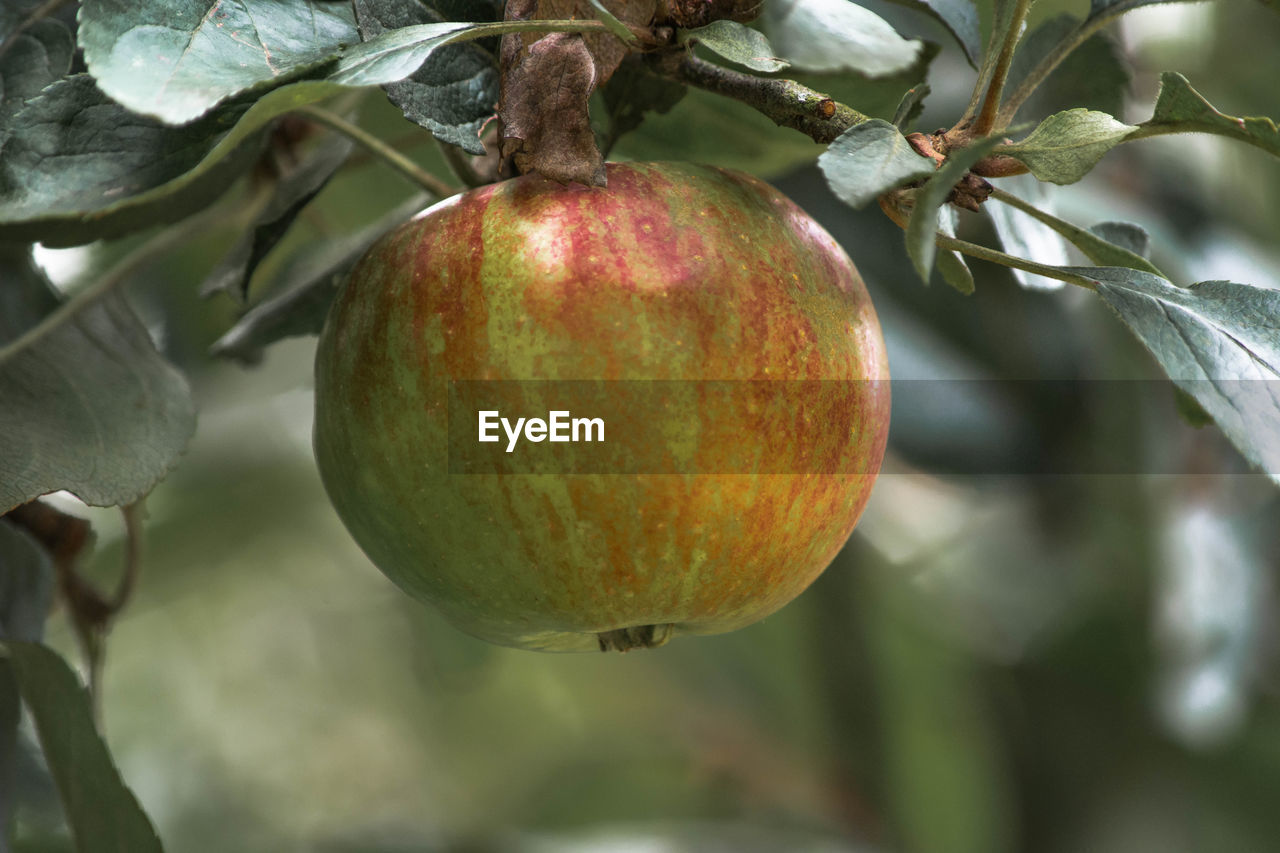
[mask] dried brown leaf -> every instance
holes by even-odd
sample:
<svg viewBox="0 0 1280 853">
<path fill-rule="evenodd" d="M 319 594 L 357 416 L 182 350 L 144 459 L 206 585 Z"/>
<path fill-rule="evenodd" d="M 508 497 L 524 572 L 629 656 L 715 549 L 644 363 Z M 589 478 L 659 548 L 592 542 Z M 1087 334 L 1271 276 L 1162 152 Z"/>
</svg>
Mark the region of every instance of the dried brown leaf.
<svg viewBox="0 0 1280 853">
<path fill-rule="evenodd" d="M 595 62 L 583 38 L 577 34 L 552 33 L 536 41 L 525 53 L 518 44 L 506 40 L 503 45 L 504 72 L 499 114 L 502 124 L 501 157 L 508 170 L 520 174 L 534 172 L 561 183 L 577 182 L 588 185 L 603 186 L 605 182 L 604 160 L 596 145 L 588 114 L 588 99 L 598 81 Z"/>
<path fill-rule="evenodd" d="M 749 21 L 758 16 L 763 0 L 662 0 L 658 4 L 657 17 L 661 20 L 669 20 L 680 28 L 698 28 L 719 20 Z"/>
<path fill-rule="evenodd" d="M 628 51 L 626 46 L 610 33 L 591 33 L 584 36 L 586 45 L 595 63 L 597 79 L 597 85 L 601 85 L 610 78 Z M 621 21 L 634 26 L 648 26 L 653 19 L 658 6 L 658 0 L 602 0 L 603 5 Z M 534 17 L 541 19 L 595 19 L 597 15 L 587 0 L 537 0 L 537 10 Z"/>
</svg>

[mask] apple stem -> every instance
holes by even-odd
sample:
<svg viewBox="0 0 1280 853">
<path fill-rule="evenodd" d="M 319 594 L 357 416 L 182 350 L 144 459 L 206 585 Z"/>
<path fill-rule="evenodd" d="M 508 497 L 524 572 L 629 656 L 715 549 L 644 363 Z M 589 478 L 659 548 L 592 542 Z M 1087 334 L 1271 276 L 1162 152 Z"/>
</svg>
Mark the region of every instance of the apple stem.
<svg viewBox="0 0 1280 853">
<path fill-rule="evenodd" d="M 670 622 L 656 625 L 646 625 L 615 629 L 598 633 L 599 649 L 604 652 L 612 651 L 625 652 L 640 648 L 655 648 L 666 644 L 671 636 L 673 626 Z"/>
</svg>

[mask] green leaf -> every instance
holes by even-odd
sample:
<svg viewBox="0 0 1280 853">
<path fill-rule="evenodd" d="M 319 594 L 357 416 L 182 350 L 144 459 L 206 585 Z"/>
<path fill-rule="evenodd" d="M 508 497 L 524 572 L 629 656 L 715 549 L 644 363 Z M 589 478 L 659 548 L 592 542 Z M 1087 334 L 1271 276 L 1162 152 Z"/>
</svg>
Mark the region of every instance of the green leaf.
<svg viewBox="0 0 1280 853">
<path fill-rule="evenodd" d="M 1152 118 L 1139 126 L 1134 138 L 1171 133 L 1196 132 L 1211 133 L 1236 139 L 1259 148 L 1275 156 L 1280 156 L 1280 130 L 1274 120 L 1264 117 L 1241 118 L 1226 115 L 1220 112 L 1192 87 L 1183 75 L 1173 72 L 1165 72 L 1161 77 L 1161 86 Z"/>
<path fill-rule="evenodd" d="M 29 253 L 15 254 L 11 249 L 4 258 L 5 285 L 0 325 L 0 514 L 39 495 L 65 489 L 93 505 L 127 504 L 146 494 L 174 465 L 195 429 L 194 406 L 185 379 L 158 354 L 147 332 L 120 295 L 112 293 L 89 303 L 36 339 L 24 334 L 58 304 L 47 282 L 31 263 Z"/>
<path fill-rule="evenodd" d="M 1141 270 L 1156 275 L 1164 276 L 1142 253 L 1132 251 L 1127 244 L 1146 243 L 1146 234 L 1139 227 L 1122 223 L 1108 223 L 1086 230 L 1058 218 L 1044 207 L 1029 203 L 1032 196 L 1024 196 L 1023 203 L 1029 205 L 1028 210 L 1022 210 L 998 196 L 985 207 L 1007 251 L 1046 265 L 1061 266 L 1068 262 L 1064 240 L 1073 245 L 1094 263 L 1103 266 L 1117 266 Z M 1022 284 L 1042 289 L 1057 289 L 1063 286 L 1063 282 L 1013 269 L 1012 274 Z M 1029 177 L 1011 178 L 1008 185 L 1024 181 L 1028 183 L 1028 192 L 1037 193 L 1042 186 Z"/>
<path fill-rule="evenodd" d="M 1064 235 L 1095 264 L 1128 268 L 1142 271 L 1156 275 L 1162 275 L 1159 269 L 1150 263 L 1145 254 L 1133 251 L 1126 243 L 1136 243 L 1135 236 L 1129 229 L 1135 229 L 1146 236 L 1142 229 L 1123 223 L 1103 223 L 1112 226 L 1125 226 L 1125 230 L 1095 226 L 1088 230 L 1075 229 Z"/>
<path fill-rule="evenodd" d="M 240 239 L 232 246 L 200 287 L 202 297 L 221 291 L 242 302 L 246 298 L 253 274 L 259 264 L 285 235 L 303 208 L 316 196 L 345 161 L 355 143 L 343 136 L 329 135 L 303 161 L 276 179 L 270 196 Z"/>
<path fill-rule="evenodd" d="M 938 20 L 950 31 L 962 48 L 970 65 L 976 68 L 981 52 L 981 29 L 976 3 L 972 0 L 889 0 L 895 3 L 930 14 Z"/>
<path fill-rule="evenodd" d="M 854 126 L 839 136 L 818 159 L 818 164 L 834 194 L 851 207 L 858 208 L 873 200 L 886 191 L 935 174 L 935 165 L 933 161 L 918 154 L 894 125 L 879 119 L 873 119 Z"/>
<path fill-rule="evenodd" d="M 983 205 L 983 211 L 987 214 L 1006 253 L 1047 265 L 1065 265 L 1071 262 L 1067 240 L 1055 230 L 1051 216 L 1053 200 L 1045 190 L 1046 186 L 1028 174 L 1000 180 L 1000 189 L 1014 194 L 1043 214 L 1044 218 L 1040 219 L 996 197 Z M 1058 290 L 1066 285 L 1061 281 L 1011 267 L 1009 273 L 1022 287 L 1033 290 Z"/>
<path fill-rule="evenodd" d="M 346 50 L 325 80 L 308 80 L 284 86 L 259 97 L 246 111 L 246 103 L 231 103 L 193 124 L 176 129 L 131 113 L 106 97 L 87 76 L 73 77 L 55 84 L 27 103 L 12 124 L 14 129 L 0 160 L 0 238 L 15 241 L 39 240 L 49 245 L 68 245 L 125 233 L 160 221 L 173 221 L 205 206 L 227 188 L 232 177 L 254 160 L 258 150 L 251 146 L 267 123 L 283 113 L 342 91 L 338 86 L 368 86 L 395 82 L 412 74 L 435 50 L 449 43 L 515 31 L 547 29 L 542 22 L 501 22 L 484 24 L 453 23 L 417 25 L 389 31 Z M 99 128 L 94 135 L 77 131 L 89 119 Z M 559 28 L 575 31 L 584 27 L 580 21 Z"/>
<path fill-rule="evenodd" d="M 67 664 L 54 652 L 39 644 L 11 641 L 0 644 L 0 652 L 7 656 L 25 704 L 31 714 L 46 759 L 58 789 L 79 853 L 160 853 L 162 847 L 155 831 L 130 790 L 126 787 L 91 719 L 87 694 Z"/>
<path fill-rule="evenodd" d="M 931 91 L 928 85 L 923 83 L 908 90 L 903 96 L 894 114 L 891 123 L 902 131 L 906 131 L 920 115 L 923 110 L 923 101 Z"/>
<path fill-rule="evenodd" d="M 697 42 L 722 57 L 745 67 L 762 72 L 774 72 L 788 67 L 789 63 L 777 57 L 774 49 L 764 34 L 737 22 L 719 19 L 706 26 L 681 32 L 679 38 L 681 43 Z"/>
<path fill-rule="evenodd" d="M 0 243 L 0 280 L 5 283 L 0 289 L 0 352 L 5 344 L 19 336 L 27 328 L 58 307 L 59 299 L 43 272 L 34 264 L 30 246 Z"/>
<path fill-rule="evenodd" d="M 24 28 L 33 25 L 43 12 L 46 19 L 50 11 L 43 0 L 8 0 L 0 5 L 0 45 Z"/>
<path fill-rule="evenodd" d="M 32 642 L 40 640 L 49 611 L 53 586 L 53 568 L 47 551 L 23 529 L 0 516 L 0 595 L 0 640 L 8 639 Z"/>
<path fill-rule="evenodd" d="M 89 70 L 107 95 L 132 111 L 176 125 L 194 120 L 234 95 L 265 87 L 273 87 L 336 59 L 342 47 L 359 41 L 350 4 L 315 0 L 292 0 L 286 4 L 269 0 L 238 0 L 232 3 L 215 0 L 83 0 L 78 38 Z"/>
<path fill-rule="evenodd" d="M 115 236 L 159 222 L 177 220 L 207 204 L 227 189 L 233 178 L 257 157 L 261 137 L 254 134 L 265 122 L 242 126 L 227 134 L 244 108 L 229 108 L 192 125 L 175 129 L 133 114 L 108 99 L 85 74 L 58 81 L 30 100 L 11 122 L 0 165 L 0 238 L 13 242 L 39 240 L 50 245 L 70 245 Z M 94 133 L 81 131 L 90 125 Z"/>
<path fill-rule="evenodd" d="M 1131 76 L 1129 64 L 1121 48 L 1107 32 L 1099 32 L 1074 49 L 1038 87 L 1022 108 L 1024 114 L 1042 116 L 1078 107 L 1116 115 L 1123 110 Z M 1072 35 L 1081 23 L 1073 15 L 1063 14 L 1047 20 L 1027 35 L 1016 51 L 1009 73 L 1009 89 L 1015 89 L 1040 61 Z"/>
<path fill-rule="evenodd" d="M 1072 109 L 1047 118 L 1024 139 L 1003 149 L 1002 152 L 1024 163 L 1038 179 L 1058 184 L 1069 184 L 1077 181 L 1090 171 L 1107 151 L 1127 138 L 1135 128 L 1118 121 L 1108 114 L 1082 109 Z"/>
<path fill-rule="evenodd" d="M 92 28 L 81 27 L 81 43 L 96 60 L 88 64 L 106 92 L 128 108 L 172 122 L 189 121 L 234 95 L 276 87 L 304 76 L 320 77 L 343 86 L 385 85 L 409 78 L 441 47 L 458 42 L 523 31 L 586 31 L 589 22 L 577 21 L 553 27 L 542 21 L 477 23 L 435 22 L 389 29 L 361 43 L 348 3 L 307 0 L 286 4 L 273 0 L 243 0 L 232 7 L 209 0 L 172 0 L 181 6 L 176 17 L 164 11 L 162 0 L 148 0 L 140 13 L 124 0 L 88 0 L 94 7 Z M 250 16 L 271 23 L 266 40 L 255 35 L 246 40 L 241 25 Z M 169 23 L 150 23 L 152 17 Z"/>
<path fill-rule="evenodd" d="M 1052 248 L 1036 250 L 1031 246 L 1046 246 L 1045 234 L 1063 238 L 1096 264 L 1139 270 L 1163 277 L 1163 273 L 1148 260 L 1149 244 L 1146 232 L 1137 226 L 1126 223 L 1102 223 L 1085 230 L 1057 219 L 1050 221 L 1038 220 L 1026 213 L 1002 204 L 986 205 L 1007 252 L 1051 266 L 1061 266 L 1066 264 L 1065 252 L 1055 252 Z M 1018 270 L 1011 270 L 1015 278 L 1025 285 L 1043 289 L 1060 289 L 1064 283 Z M 1133 251 L 1138 246 L 1142 251 Z"/>
<path fill-rule="evenodd" d="M 0 57 L 0 145 L 6 133 L 3 128 L 12 116 L 19 111 L 25 101 L 39 94 L 42 89 L 69 73 L 75 48 L 73 38 L 67 27 L 57 20 L 43 19 L 15 36 L 11 45 Z"/>
<path fill-rule="evenodd" d="M 416 195 L 361 230 L 338 241 L 328 243 L 319 250 L 307 249 L 289 268 L 270 296 L 252 308 L 211 347 L 211 354 L 250 364 L 259 362 L 264 347 L 287 337 L 319 334 L 330 305 L 350 270 L 379 237 L 405 222 L 424 208 L 430 199 L 424 195 Z"/>
<path fill-rule="evenodd" d="M 626 25 L 615 16 L 598 0 L 587 0 L 596 13 L 598 19 L 602 21 L 608 28 L 610 32 L 626 45 L 633 47 L 640 45 L 637 37 L 628 29 Z"/>
<path fill-rule="evenodd" d="M 405 117 L 428 130 L 440 141 L 459 146 L 472 154 L 483 155 L 484 147 L 479 138 L 480 130 L 494 114 L 498 95 L 498 72 L 495 57 L 474 43 L 449 45 L 430 54 L 424 63 L 405 80 L 389 83 L 384 86 L 390 100 L 403 111 Z M 354 8 L 362 37 L 367 40 L 401 27 L 440 22 L 430 10 L 416 0 L 357 0 Z"/>
<path fill-rule="evenodd" d="M 906 70 L 918 61 L 923 50 L 922 42 L 903 39 L 887 22 L 869 10 L 846 0 L 772 0 L 764 6 L 761 23 L 780 56 L 798 69 L 817 72 L 851 71 L 872 78 L 889 76 Z"/>
<path fill-rule="evenodd" d="M 1131 223 L 1119 221 L 1105 221 L 1089 227 L 1088 232 L 1109 244 L 1145 260 L 1149 261 L 1151 256 L 1151 243 L 1149 234 L 1141 226 Z M 1137 269 L 1143 269 L 1143 267 L 1136 267 L 1129 263 L 1102 259 L 1091 255 L 1090 259 L 1102 266 L 1124 266 Z M 1158 270 L 1148 269 L 1147 271 L 1159 274 Z"/>
<path fill-rule="evenodd" d="M 41 638 L 51 602 L 53 582 L 53 569 L 47 551 L 23 529 L 0 516 L 0 642 L 6 639 L 37 641 Z M 9 826 L 15 797 L 15 780 L 20 751 L 19 728 L 21 717 L 21 701 L 16 681 L 8 661 L 0 657 L 0 834 Z"/>
<path fill-rule="evenodd" d="M 381 85 L 405 79 L 418 70 L 433 52 L 449 43 L 479 38 L 503 31 L 501 24 L 472 24 L 445 22 L 410 26 L 388 31 L 345 51 L 326 78 L 333 82 L 350 86 Z"/>
<path fill-rule="evenodd" d="M 198 122 L 179 128 L 166 127 L 153 119 L 136 116 L 106 98 L 85 74 L 58 82 L 26 105 L 0 160 L 0 240 L 39 241 L 51 246 L 73 245 L 128 233 L 157 223 L 175 221 L 210 204 L 258 157 L 266 126 L 281 114 L 343 91 L 331 83 L 311 81 L 286 86 L 261 98 L 246 112 L 243 105 L 228 105 Z M 92 121 L 96 132 L 89 136 L 75 130 Z"/>
<path fill-rule="evenodd" d="M 1223 432 L 1250 462 L 1280 483 L 1280 291 L 1224 281 L 1207 281 L 1182 289 L 1162 278 L 1142 271 L 1108 267 L 1071 270 L 1095 280 L 1098 293 L 1139 338 L 1178 387 L 1190 394 L 1214 419 Z"/>
<path fill-rule="evenodd" d="M 957 183 L 962 180 L 972 165 L 990 153 L 1003 139 L 996 137 L 976 141 L 964 149 L 950 153 L 945 163 L 933 175 L 917 193 L 906 231 L 907 249 L 916 271 L 927 284 L 936 252 L 935 237 L 937 232 L 938 212 Z"/>
<path fill-rule="evenodd" d="M 956 252 L 949 250 L 939 250 L 937 254 L 937 266 L 945 282 L 962 294 L 969 295 L 975 291 L 975 284 L 973 276 L 963 258 Z"/>
<path fill-rule="evenodd" d="M 962 294 L 969 295 L 975 291 L 975 282 L 966 262 L 960 254 L 952 250 L 939 249 L 937 255 L 937 266 L 945 282 Z M 955 237 L 957 221 L 955 208 L 943 207 L 938 211 L 938 230 L 948 236 Z"/>
</svg>

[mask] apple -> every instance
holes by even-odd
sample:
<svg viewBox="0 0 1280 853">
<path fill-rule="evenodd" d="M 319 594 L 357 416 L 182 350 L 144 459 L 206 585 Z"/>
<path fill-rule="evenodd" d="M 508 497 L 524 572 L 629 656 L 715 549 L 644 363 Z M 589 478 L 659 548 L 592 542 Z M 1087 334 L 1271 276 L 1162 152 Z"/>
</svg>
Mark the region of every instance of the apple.
<svg viewBox="0 0 1280 853">
<path fill-rule="evenodd" d="M 433 604 L 463 630 L 494 643 L 535 650 L 626 649 L 660 645 L 674 635 L 723 633 L 751 624 L 796 598 L 830 563 L 850 534 L 870 494 L 885 449 L 889 411 L 888 365 L 878 320 L 854 264 L 826 231 L 778 191 L 745 173 L 682 163 L 609 163 L 607 187 L 563 186 L 532 174 L 470 191 L 433 206 L 377 242 L 355 267 L 327 318 L 316 356 L 315 452 L 325 488 L 342 521 L 373 563 L 410 595 Z M 603 442 L 591 447 L 546 442 L 553 391 L 581 383 L 579 403 L 605 409 Z M 463 410 L 459 388 L 495 390 L 504 412 Z M 588 469 L 555 468 L 557 453 L 588 450 Z M 552 466 L 519 468 L 526 450 Z M 509 426 L 526 418 L 509 452 Z"/>
</svg>

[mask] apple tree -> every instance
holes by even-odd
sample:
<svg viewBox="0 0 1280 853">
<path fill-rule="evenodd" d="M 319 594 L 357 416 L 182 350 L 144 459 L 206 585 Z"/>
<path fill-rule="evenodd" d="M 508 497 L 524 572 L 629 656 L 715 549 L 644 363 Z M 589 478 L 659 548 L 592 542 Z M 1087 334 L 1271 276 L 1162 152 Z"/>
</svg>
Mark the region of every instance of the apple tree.
<svg viewBox="0 0 1280 853">
<path fill-rule="evenodd" d="M 262 376 L 310 382 L 310 357 L 336 297 L 368 251 L 428 205 L 509 182 L 609 190 L 610 164 L 634 161 L 704 163 L 772 181 L 836 238 L 860 270 L 881 317 L 894 382 L 888 456 L 865 520 L 812 593 L 747 639 L 736 689 L 803 694 L 834 770 L 764 773 L 760 767 L 790 767 L 767 738 L 736 770 L 770 806 L 863 850 L 970 851 L 1083 849 L 1109 831 L 1112 805 L 1159 849 L 1255 849 L 1280 829 L 1260 790 L 1275 784 L 1280 713 L 1270 706 L 1249 729 L 1248 709 L 1277 686 L 1255 672 L 1274 662 L 1280 483 L 1280 129 L 1276 128 L 1279 14 L 1274 0 L 1190 7 L 1147 0 L 297 0 L 5 0 L 0 9 L 0 820 L 0 848 L 135 851 L 196 848 L 227 826 L 148 817 L 167 786 L 130 789 L 109 750 L 108 652 L 137 609 L 160 612 L 170 566 L 260 535 L 286 535 L 297 496 L 273 493 L 270 453 L 246 434 L 212 448 L 234 419 L 282 406 Z M 1141 820 L 1187 799 L 1210 816 L 1185 845 Z M 1167 769 L 1175 795 L 1153 782 L 1136 806 L 1118 785 L 1088 796 L 1096 777 L 1150 779 Z M 1202 25 L 1171 52 L 1143 39 L 1164 17 Z M 711 836 L 735 849 L 794 849 L 801 835 L 743 836 Z M 740 647 L 711 645 L 710 658 L 666 658 L 689 673 L 716 672 Z M 798 552 L 819 535 L 778 523 L 753 533 Z M 263 849 L 315 845 L 315 836 L 265 827 Z M 716 325 L 761 321 L 746 297 L 713 314 Z M 234 561 L 268 577 L 276 561 L 246 543 Z M 480 818 L 451 834 L 504 849 Z M 1234 755 L 1196 753 L 1233 733 L 1253 745 Z M 601 635 L 600 648 L 658 645 L 646 635 Z M 779 780 L 797 778 L 807 804 L 792 811 Z M 718 816 L 710 785 L 700 791 L 698 819 Z M 172 569 L 200 597 L 214 579 Z M 641 552 L 652 537 L 638 516 L 627 533 Z M 236 537 L 209 533 L 238 510 Z M 357 412 L 364 397 L 347 387 L 341 411 Z M 591 708 L 603 732 L 612 709 L 604 701 Z M 556 769 L 521 783 L 543 792 Z M 628 268 L 672 258 L 615 257 Z M 645 706 L 631 694 L 619 714 Z"/>
</svg>

